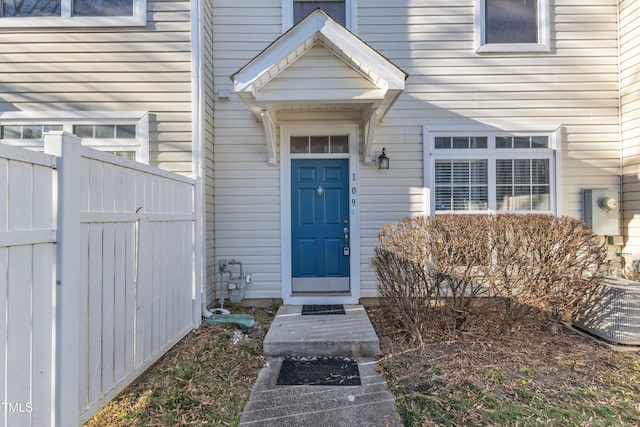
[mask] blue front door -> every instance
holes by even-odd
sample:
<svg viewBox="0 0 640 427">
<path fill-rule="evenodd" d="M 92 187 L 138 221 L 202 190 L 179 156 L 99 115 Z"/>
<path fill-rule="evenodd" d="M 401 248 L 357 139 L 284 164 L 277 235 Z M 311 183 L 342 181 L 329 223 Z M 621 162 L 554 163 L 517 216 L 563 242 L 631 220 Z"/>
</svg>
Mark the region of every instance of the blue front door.
<svg viewBox="0 0 640 427">
<path fill-rule="evenodd" d="M 291 176 L 292 270 L 292 292 L 349 292 L 349 228 L 348 159 L 305 159 L 291 161 Z"/>
</svg>

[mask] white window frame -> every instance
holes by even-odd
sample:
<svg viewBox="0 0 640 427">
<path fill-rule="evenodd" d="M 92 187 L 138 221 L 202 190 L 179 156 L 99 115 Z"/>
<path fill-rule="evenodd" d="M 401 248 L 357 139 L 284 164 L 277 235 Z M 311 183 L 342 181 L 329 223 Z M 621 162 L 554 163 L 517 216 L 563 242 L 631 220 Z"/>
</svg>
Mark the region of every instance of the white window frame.
<svg viewBox="0 0 640 427">
<path fill-rule="evenodd" d="M 73 133 L 73 125 L 136 125 L 136 139 L 81 139 L 82 145 L 103 151 L 130 151 L 135 152 L 135 161 L 145 164 L 149 164 L 149 120 L 148 113 L 135 111 L 127 112 L 93 111 L 48 112 L 10 112 L 0 113 L 0 126 L 9 125 L 63 125 L 63 131 Z M 24 139 L 20 140 L 8 139 L 0 142 L 33 150 L 43 151 L 43 139 Z"/>
<path fill-rule="evenodd" d="M 531 52 L 549 52 L 551 48 L 550 40 L 551 36 L 550 5 L 550 0 L 538 0 L 537 15 L 538 43 L 486 43 L 485 19 L 486 11 L 485 7 L 486 5 L 486 0 L 474 0 L 474 30 L 475 34 L 474 41 L 474 51 L 477 53 L 508 53 Z"/>
<path fill-rule="evenodd" d="M 346 28 L 356 35 L 357 33 L 357 0 L 345 0 L 345 14 Z M 293 0 L 282 0 L 282 32 L 284 33 L 290 29 L 293 25 Z"/>
<path fill-rule="evenodd" d="M 0 28 L 31 28 L 82 27 L 119 27 L 146 26 L 147 22 L 147 0 L 133 0 L 133 16 L 108 16 L 103 17 L 99 16 L 92 17 L 72 15 L 72 0 L 61 0 L 61 16 L 37 17 L 0 17 Z"/>
<path fill-rule="evenodd" d="M 562 198 L 561 171 L 561 126 L 545 127 L 535 126 L 519 127 L 515 130 L 500 129 L 488 126 L 473 126 L 467 127 L 445 126 L 423 126 L 424 201 L 424 214 L 431 215 L 452 213 L 457 214 L 492 213 L 500 212 L 519 213 L 547 213 L 555 215 L 561 215 Z M 496 187 L 495 164 L 496 159 L 549 159 L 550 210 L 529 210 L 505 211 L 496 209 Z M 457 159 L 466 160 L 488 160 L 488 210 L 435 211 L 435 160 L 455 160 Z M 435 138 L 441 136 L 488 136 L 488 145 L 486 149 L 434 149 Z M 495 149 L 495 136 L 548 136 L 549 147 L 545 149 L 523 149 L 517 148 Z"/>
</svg>

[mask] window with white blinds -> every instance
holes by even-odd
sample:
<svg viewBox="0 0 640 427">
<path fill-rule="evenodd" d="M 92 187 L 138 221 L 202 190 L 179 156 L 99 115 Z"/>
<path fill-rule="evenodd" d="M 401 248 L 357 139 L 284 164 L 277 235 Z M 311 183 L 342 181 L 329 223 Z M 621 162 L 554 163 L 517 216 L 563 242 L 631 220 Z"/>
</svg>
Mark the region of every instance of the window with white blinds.
<svg viewBox="0 0 640 427">
<path fill-rule="evenodd" d="M 486 210 L 488 206 L 488 173 L 487 160 L 435 160 L 435 204 L 437 210 Z"/>
<path fill-rule="evenodd" d="M 431 190 L 431 203 L 435 212 L 476 212 L 499 211 L 538 212 L 551 213 L 554 209 L 555 178 L 554 173 L 554 151 L 550 146 L 550 135 L 523 135 L 493 134 L 475 135 L 433 134 L 429 140 L 430 168 L 428 179 Z"/>
</svg>

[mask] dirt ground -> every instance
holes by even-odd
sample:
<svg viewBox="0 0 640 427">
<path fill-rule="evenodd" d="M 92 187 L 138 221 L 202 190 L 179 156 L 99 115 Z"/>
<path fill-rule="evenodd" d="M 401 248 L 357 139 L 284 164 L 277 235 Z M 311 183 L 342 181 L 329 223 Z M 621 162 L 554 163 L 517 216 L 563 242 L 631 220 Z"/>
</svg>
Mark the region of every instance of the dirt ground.
<svg viewBox="0 0 640 427">
<path fill-rule="evenodd" d="M 381 341 L 382 357 L 379 362 L 395 396 L 400 413 L 406 426 L 431 425 L 640 425 L 640 352 L 616 351 L 565 328 L 552 335 L 546 323 L 532 318 L 521 323 L 512 334 L 500 332 L 499 323 L 488 316 L 468 320 L 463 332 L 455 335 L 443 333 L 435 328 L 426 335 L 424 347 L 416 345 L 399 329 L 390 313 L 380 308 L 370 308 L 368 312 Z"/>
</svg>

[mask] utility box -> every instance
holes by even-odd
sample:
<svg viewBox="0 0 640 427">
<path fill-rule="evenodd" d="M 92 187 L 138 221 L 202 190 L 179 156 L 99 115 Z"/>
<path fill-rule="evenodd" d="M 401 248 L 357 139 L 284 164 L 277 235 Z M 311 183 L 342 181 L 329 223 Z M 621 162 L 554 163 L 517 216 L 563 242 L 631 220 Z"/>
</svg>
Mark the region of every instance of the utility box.
<svg viewBox="0 0 640 427">
<path fill-rule="evenodd" d="M 593 231 L 596 235 L 609 236 L 619 235 L 619 203 L 617 191 L 608 189 L 583 189 L 583 209 L 584 221 Z"/>
</svg>

